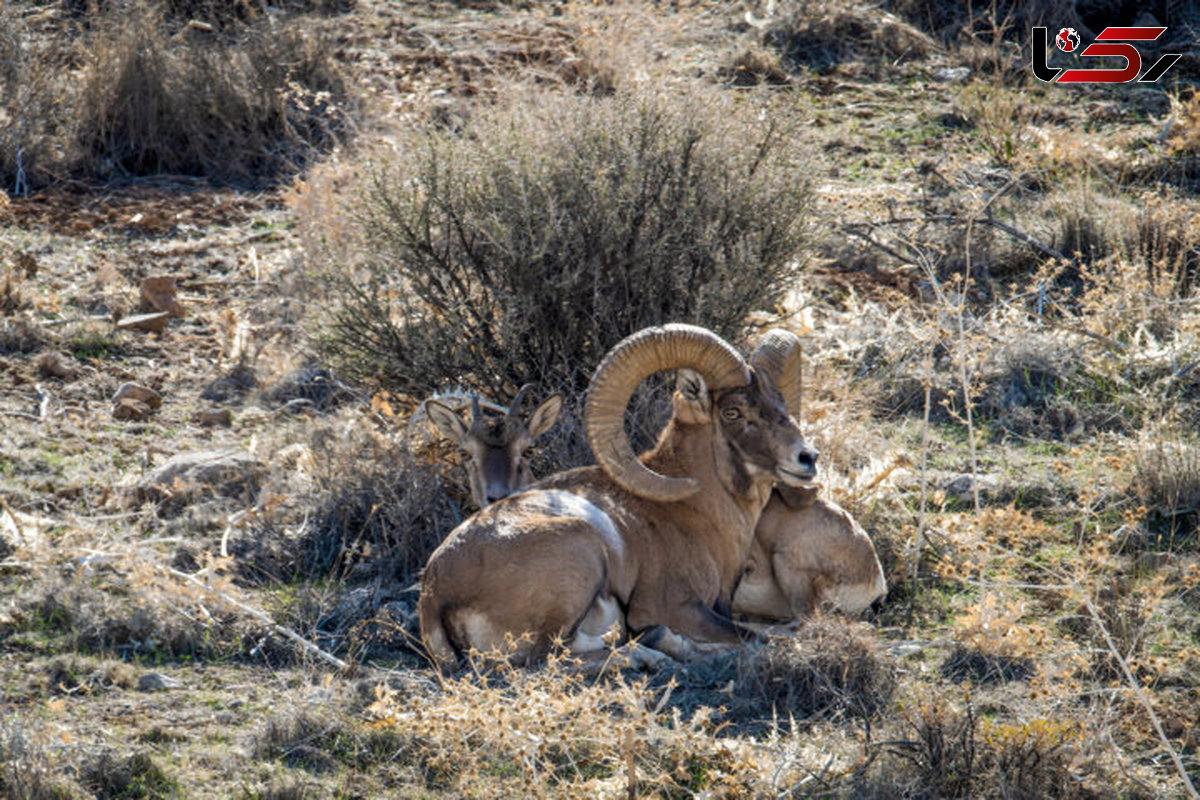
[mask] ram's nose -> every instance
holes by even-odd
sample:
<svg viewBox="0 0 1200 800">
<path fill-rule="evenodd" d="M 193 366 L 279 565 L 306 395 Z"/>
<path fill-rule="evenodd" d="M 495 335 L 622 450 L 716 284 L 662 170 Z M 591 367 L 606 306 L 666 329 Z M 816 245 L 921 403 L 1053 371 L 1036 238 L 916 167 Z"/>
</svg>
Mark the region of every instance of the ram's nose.
<svg viewBox="0 0 1200 800">
<path fill-rule="evenodd" d="M 817 461 L 819 457 L 819 452 L 813 448 L 806 446 L 798 453 L 796 460 L 796 472 L 804 477 L 811 478 L 816 476 L 817 472 Z"/>
</svg>

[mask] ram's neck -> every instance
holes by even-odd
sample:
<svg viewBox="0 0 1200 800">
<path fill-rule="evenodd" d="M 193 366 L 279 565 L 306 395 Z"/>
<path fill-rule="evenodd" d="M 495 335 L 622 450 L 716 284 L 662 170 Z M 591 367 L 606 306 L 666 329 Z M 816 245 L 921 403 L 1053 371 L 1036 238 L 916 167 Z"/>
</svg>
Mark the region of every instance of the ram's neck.
<svg viewBox="0 0 1200 800">
<path fill-rule="evenodd" d="M 770 476 L 753 476 L 748 472 L 722 437 L 718 436 L 712 426 L 684 424 L 672 420 L 662 432 L 654 448 L 640 458 L 643 463 L 657 473 L 668 476 L 689 476 L 700 484 L 701 490 L 676 504 L 687 510 L 697 542 L 704 542 L 721 565 L 722 573 L 738 570 L 746 559 L 758 520 L 769 499 L 772 483 Z"/>
</svg>

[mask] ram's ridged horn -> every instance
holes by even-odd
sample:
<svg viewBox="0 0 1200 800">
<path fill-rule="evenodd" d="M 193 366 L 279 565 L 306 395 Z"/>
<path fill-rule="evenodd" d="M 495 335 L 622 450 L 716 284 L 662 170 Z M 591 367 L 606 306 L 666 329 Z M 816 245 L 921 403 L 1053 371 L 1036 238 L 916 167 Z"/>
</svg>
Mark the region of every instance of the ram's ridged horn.
<svg viewBox="0 0 1200 800">
<path fill-rule="evenodd" d="M 533 386 L 532 382 L 522 385 L 511 402 L 506 415 L 511 418 L 519 416 L 524 398 L 527 392 Z"/>
<path fill-rule="evenodd" d="M 802 401 L 801 349 L 799 338 L 790 332 L 782 329 L 772 329 L 762 336 L 756 348 L 750 357 L 750 363 L 757 371 L 766 373 L 783 396 L 788 411 L 795 419 L 800 420 Z"/>
<path fill-rule="evenodd" d="M 598 463 L 611 478 L 625 489 L 647 499 L 668 502 L 683 499 L 699 490 L 698 482 L 688 477 L 667 477 L 649 470 L 635 456 L 624 430 L 624 415 L 628 401 L 642 380 L 659 371 L 687 368 L 699 372 L 711 391 L 747 385 L 750 380 L 748 364 L 734 348 L 711 331 L 692 325 L 674 323 L 641 330 L 624 339 L 609 352 L 595 372 L 587 393 L 585 412 L 585 425 L 588 439 Z"/>
</svg>

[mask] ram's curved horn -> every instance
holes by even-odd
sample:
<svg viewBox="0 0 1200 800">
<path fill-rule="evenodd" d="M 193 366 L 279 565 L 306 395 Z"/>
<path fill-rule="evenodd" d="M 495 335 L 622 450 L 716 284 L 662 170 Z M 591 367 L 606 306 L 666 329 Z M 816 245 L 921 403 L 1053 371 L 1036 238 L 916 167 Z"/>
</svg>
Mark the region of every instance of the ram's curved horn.
<svg viewBox="0 0 1200 800">
<path fill-rule="evenodd" d="M 799 339 L 791 332 L 781 329 L 772 329 L 762 336 L 749 361 L 756 370 L 767 374 L 783 396 L 788 411 L 795 419 L 800 420 L 802 404 L 801 348 Z"/>
<path fill-rule="evenodd" d="M 588 439 L 598 463 L 614 481 L 630 492 L 652 500 L 673 501 L 685 498 L 699 490 L 699 484 L 693 478 L 663 476 L 647 468 L 636 458 L 624 429 L 624 415 L 629 399 L 642 380 L 655 372 L 685 368 L 694 370 L 702 376 L 710 391 L 747 385 L 750 381 L 748 364 L 734 348 L 711 331 L 693 325 L 669 324 L 640 331 L 619 342 L 607 355 L 596 370 L 588 390 L 584 417 Z"/>
</svg>

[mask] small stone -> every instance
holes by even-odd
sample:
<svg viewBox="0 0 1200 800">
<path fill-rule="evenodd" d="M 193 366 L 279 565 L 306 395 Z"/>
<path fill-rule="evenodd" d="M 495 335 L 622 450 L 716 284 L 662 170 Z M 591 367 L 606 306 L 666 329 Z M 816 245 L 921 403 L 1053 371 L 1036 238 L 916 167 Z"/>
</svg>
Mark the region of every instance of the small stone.
<svg viewBox="0 0 1200 800">
<path fill-rule="evenodd" d="M 964 83 L 970 75 L 971 71 L 968 67 L 943 67 L 933 71 L 932 76 L 933 80 L 943 83 Z"/>
<path fill-rule="evenodd" d="M 143 421 L 152 413 L 152 409 L 143 402 L 130 398 L 124 398 L 113 405 L 112 415 L 114 419 L 122 421 Z"/>
<path fill-rule="evenodd" d="M 200 425 L 207 427 L 231 427 L 233 418 L 232 413 L 230 409 L 205 409 L 195 413 L 193 417 L 193 421 Z"/>
<path fill-rule="evenodd" d="M 169 316 L 165 311 L 147 314 L 142 314 L 126 317 L 117 322 L 116 327 L 123 330 L 132 329 L 155 333 L 162 333 L 165 329 Z"/>
<path fill-rule="evenodd" d="M 236 450 L 217 450 L 178 454 L 148 473 L 130 488 L 129 499 L 134 503 L 154 502 L 161 503 L 160 512 L 165 516 L 171 516 L 181 510 L 183 506 L 199 497 L 225 497 L 248 498 L 257 495 L 267 471 L 266 466 L 245 452 Z"/>
<path fill-rule="evenodd" d="M 997 479 L 989 475 L 972 475 L 968 473 L 955 476 L 943 486 L 944 491 L 963 501 L 973 500 L 976 485 L 981 497 L 985 496 L 997 489 L 998 485 Z"/>
<path fill-rule="evenodd" d="M 67 381 L 73 380 L 80 376 L 80 370 L 74 360 L 58 352 L 48 352 L 41 355 L 37 360 L 37 367 L 39 374 L 43 377 L 52 377 Z"/>
<path fill-rule="evenodd" d="M 126 382 L 119 387 L 113 398 L 114 403 L 127 399 L 138 400 L 153 409 L 161 408 L 162 402 L 161 394 L 150 388 L 133 382 Z"/>
<path fill-rule="evenodd" d="M 153 672 L 144 674 L 138 679 L 137 690 L 146 692 L 155 691 L 160 691 L 182 687 L 182 682 L 178 680 L 161 673 Z"/>
<path fill-rule="evenodd" d="M 143 279 L 140 286 L 141 296 L 145 306 L 160 312 L 166 312 L 172 317 L 180 318 L 185 316 L 185 310 L 177 298 L 177 288 L 175 276 L 150 276 Z"/>
</svg>

